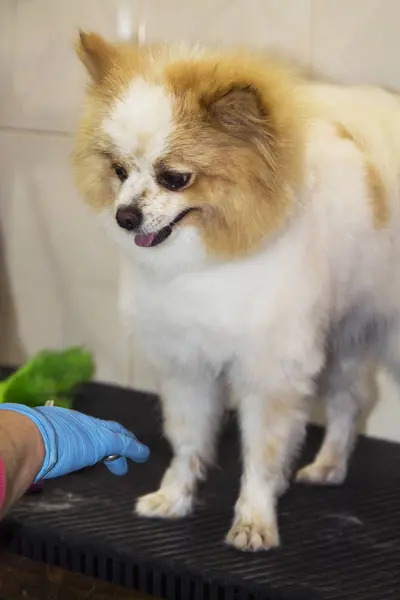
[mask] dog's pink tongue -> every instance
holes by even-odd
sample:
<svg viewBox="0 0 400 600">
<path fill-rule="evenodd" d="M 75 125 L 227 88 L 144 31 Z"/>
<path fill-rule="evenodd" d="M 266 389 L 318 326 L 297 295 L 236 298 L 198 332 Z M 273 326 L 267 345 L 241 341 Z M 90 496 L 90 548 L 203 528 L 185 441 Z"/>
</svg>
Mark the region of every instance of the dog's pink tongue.
<svg viewBox="0 0 400 600">
<path fill-rule="evenodd" d="M 137 246 L 142 247 L 150 247 L 156 235 L 155 233 L 150 233 L 152 234 L 139 234 L 135 236 L 135 242 Z"/>
</svg>

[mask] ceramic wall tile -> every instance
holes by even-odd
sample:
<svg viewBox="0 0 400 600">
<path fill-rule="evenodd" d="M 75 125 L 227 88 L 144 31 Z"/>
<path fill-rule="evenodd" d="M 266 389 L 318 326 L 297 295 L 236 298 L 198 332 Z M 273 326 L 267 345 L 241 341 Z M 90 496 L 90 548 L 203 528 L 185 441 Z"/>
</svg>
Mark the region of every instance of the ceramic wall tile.
<svg viewBox="0 0 400 600">
<path fill-rule="evenodd" d="M 44 277 L 58 281 L 60 287 L 68 287 L 71 281 L 115 284 L 117 275 L 117 255 L 113 244 L 104 233 L 96 215 L 85 207 L 74 186 L 70 161 L 72 140 L 65 136 L 0 132 L 0 157 L 1 163 L 0 186 L 0 223 L 7 260 L 10 270 Z"/>
<path fill-rule="evenodd" d="M 63 299 L 63 306 L 64 324 L 63 339 L 64 345 L 68 346 L 77 344 L 85 346 L 93 352 L 96 360 L 96 378 L 101 381 L 114 382 L 125 386 L 128 382 L 128 369 L 130 358 L 128 340 L 123 330 L 120 320 L 117 307 L 117 294 L 115 289 L 105 285 L 88 284 L 72 285 L 65 293 Z"/>
<path fill-rule="evenodd" d="M 399 425 L 400 419 L 400 386 L 382 370 L 378 375 L 377 379 L 378 389 L 378 397 L 371 413 L 366 421 L 364 432 L 368 435 L 400 442 L 400 429 Z"/>
<path fill-rule="evenodd" d="M 312 19 L 313 24 L 312 47 L 312 65 L 317 72 L 335 80 L 348 83 L 376 84 L 400 89 L 400 72 L 398 60 L 400 45 L 398 26 L 400 15 L 400 2 L 393 0 L 315 0 Z"/>
<path fill-rule="evenodd" d="M 1 280 L 2 296 L 6 291 L 9 296 L 11 309 L 7 312 L 2 312 L 1 320 L 6 323 L 5 340 L 0 343 L 4 361 L 9 364 L 26 359 L 30 355 L 44 348 L 59 348 L 63 346 L 63 313 L 62 300 L 57 283 L 44 277 L 24 273 L 13 270 L 7 278 Z M 9 356 L 4 356 L 6 348 L 10 352 Z M 12 330 L 9 329 L 11 322 Z"/>
<path fill-rule="evenodd" d="M 84 71 L 74 53 L 73 44 L 79 28 L 97 31 L 115 40 L 128 36 L 136 27 L 138 0 L 0 0 L 0 78 L 2 91 L 0 95 L 0 123 L 7 126 L 69 131 L 74 127 L 85 79 Z"/>
<path fill-rule="evenodd" d="M 310 0 L 228 0 L 188 0 L 184 2 L 177 0 L 143 0 L 142 19 L 146 26 L 146 37 L 152 41 L 177 41 L 184 40 L 194 42 L 199 41 L 203 43 L 229 45 L 246 45 L 259 48 L 267 48 L 278 51 L 304 63 L 308 63 L 310 36 Z"/>
</svg>

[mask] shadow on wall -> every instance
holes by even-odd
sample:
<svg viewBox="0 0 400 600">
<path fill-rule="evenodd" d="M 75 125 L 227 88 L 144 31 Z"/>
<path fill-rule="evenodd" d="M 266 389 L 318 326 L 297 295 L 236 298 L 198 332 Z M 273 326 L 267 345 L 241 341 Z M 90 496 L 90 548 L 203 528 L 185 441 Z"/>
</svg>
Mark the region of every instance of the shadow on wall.
<svg viewBox="0 0 400 600">
<path fill-rule="evenodd" d="M 0 230 L 0 364 L 5 365 L 15 365 L 22 364 L 26 359 L 26 353 L 19 338 L 16 312 L 13 301 L 11 283 L 6 261 L 4 245 L 1 232 Z"/>
</svg>

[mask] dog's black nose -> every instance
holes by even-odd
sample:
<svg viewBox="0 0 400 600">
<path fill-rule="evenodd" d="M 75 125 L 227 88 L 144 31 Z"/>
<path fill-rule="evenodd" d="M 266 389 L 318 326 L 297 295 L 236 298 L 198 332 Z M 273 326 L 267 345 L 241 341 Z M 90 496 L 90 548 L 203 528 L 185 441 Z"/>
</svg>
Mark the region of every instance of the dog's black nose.
<svg viewBox="0 0 400 600">
<path fill-rule="evenodd" d="M 137 229 L 141 224 L 143 220 L 143 214 L 139 207 L 133 206 L 128 206 L 126 207 L 122 207 L 117 210 L 116 217 L 117 222 L 120 227 L 130 231 Z"/>
</svg>

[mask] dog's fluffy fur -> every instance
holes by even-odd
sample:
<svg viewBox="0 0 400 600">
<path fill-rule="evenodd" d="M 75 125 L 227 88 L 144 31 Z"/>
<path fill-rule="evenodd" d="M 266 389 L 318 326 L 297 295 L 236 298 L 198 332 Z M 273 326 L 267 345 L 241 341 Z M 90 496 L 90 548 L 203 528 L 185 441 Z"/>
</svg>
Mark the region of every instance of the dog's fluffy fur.
<svg viewBox="0 0 400 600">
<path fill-rule="evenodd" d="M 241 489 L 228 542 L 241 549 L 266 549 L 279 544 L 275 503 L 287 484 L 292 462 L 303 439 L 312 396 L 321 396 L 326 403 L 327 432 L 315 461 L 297 474 L 297 479 L 311 483 L 342 483 L 355 437 L 355 419 L 368 398 L 367 362 L 378 360 L 400 376 L 400 196 L 400 100 L 396 95 L 377 89 L 345 88 L 306 82 L 264 56 L 181 47 L 147 47 L 113 46 L 95 34 L 81 34 L 77 51 L 90 76 L 86 109 L 77 139 L 76 158 L 77 182 L 87 201 L 100 214 L 128 259 L 121 278 L 121 308 L 159 376 L 166 432 L 175 454 L 158 491 L 139 499 L 136 510 L 143 516 L 180 517 L 191 512 L 197 484 L 212 459 L 228 385 L 236 398 L 242 434 L 243 470 Z M 129 232 L 117 227 L 116 209 L 136 205 L 144 217 L 137 230 Z M 179 191 L 168 191 L 160 181 L 160 171 L 188 173 L 188 187 Z M 172 234 L 156 247 L 143 247 L 163 228 Z M 114 171 L 124 172 L 121 183 Z M 173 220 L 185 214 L 177 225 Z"/>
</svg>

